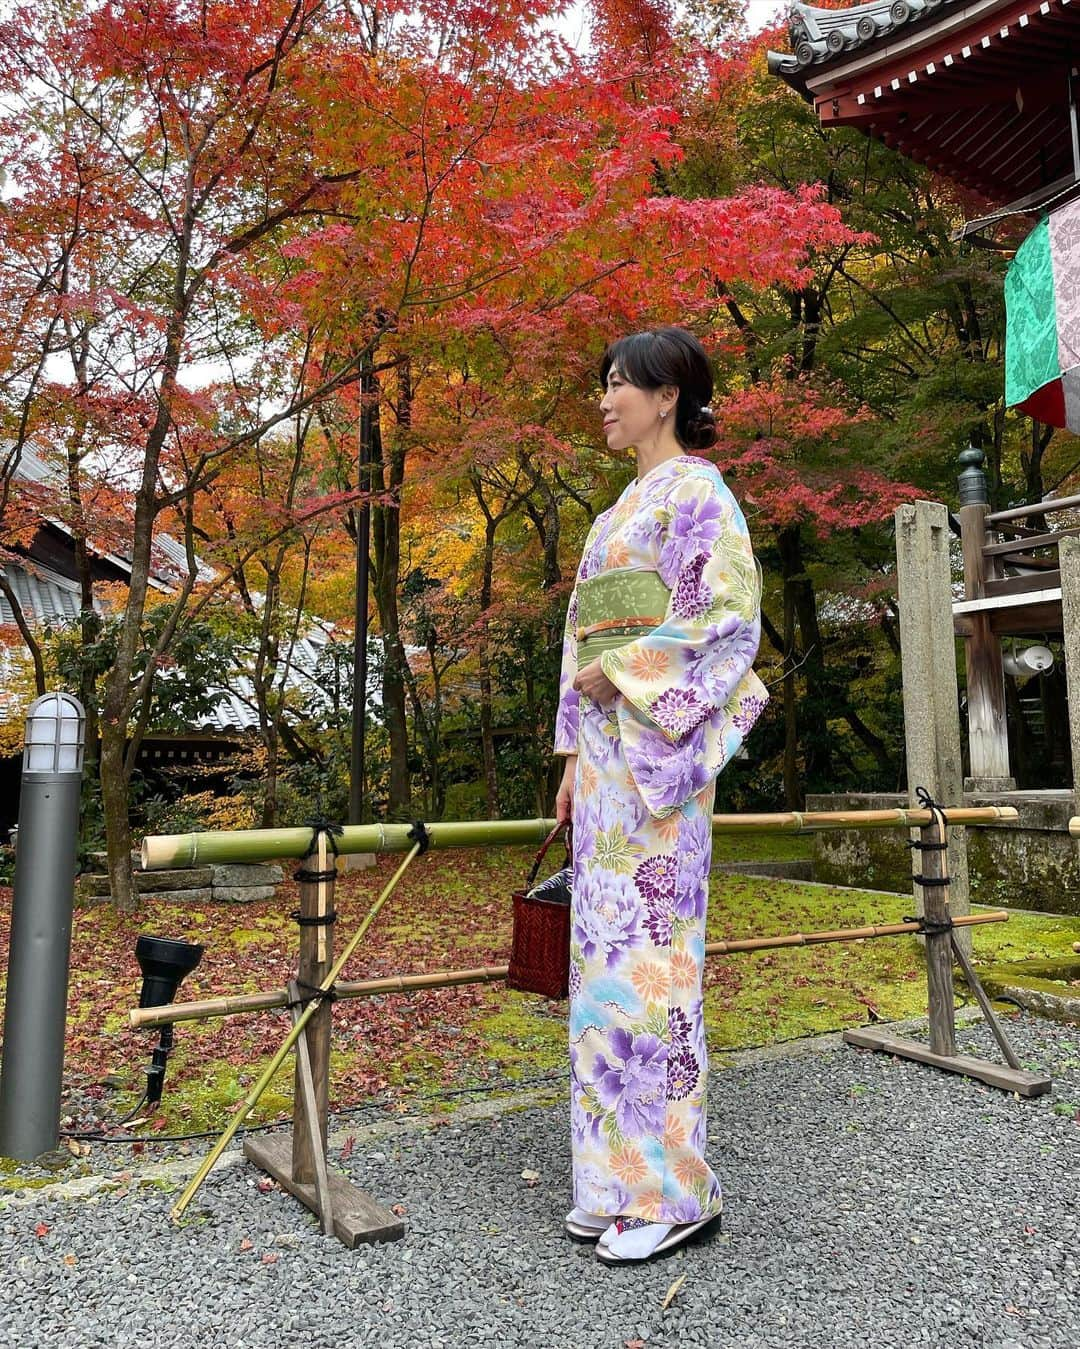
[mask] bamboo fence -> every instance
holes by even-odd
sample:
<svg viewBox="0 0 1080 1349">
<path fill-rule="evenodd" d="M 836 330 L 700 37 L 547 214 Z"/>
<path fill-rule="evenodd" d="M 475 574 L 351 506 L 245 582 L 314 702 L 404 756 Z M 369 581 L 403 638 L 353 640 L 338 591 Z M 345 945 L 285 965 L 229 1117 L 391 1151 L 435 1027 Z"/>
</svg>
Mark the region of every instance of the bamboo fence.
<svg viewBox="0 0 1080 1349">
<path fill-rule="evenodd" d="M 158 1007 L 130 1009 L 128 1015 L 131 1028 L 142 1029 L 180 1022 L 278 1009 L 289 1005 L 289 991 L 283 990 L 226 996 Z M 334 988 L 335 999 L 341 1000 L 506 980 L 509 966 L 502 965 L 377 977 L 360 981 L 338 981 Z M 922 926 L 917 920 L 899 923 L 713 942 L 705 944 L 705 955 L 709 956 L 904 935 L 919 935 Z M 969 926 L 1008 921 L 1008 911 L 996 910 L 981 914 L 957 915 L 952 920 L 955 926 Z"/>
<path fill-rule="evenodd" d="M 141 852 L 143 870 L 155 870 L 305 857 L 312 845 L 313 828 L 306 826 L 267 830 L 219 831 L 145 837 Z M 933 819 L 927 809 L 898 808 L 847 812 L 791 812 L 713 816 L 713 834 L 797 834 L 849 829 L 925 828 Z M 427 823 L 425 827 L 432 849 L 538 844 L 553 830 L 555 820 L 539 818 L 531 820 L 515 820 Z M 367 825 L 346 825 L 333 837 L 339 854 L 407 852 L 416 841 L 410 823 L 383 823 Z M 989 824 L 1016 821 L 1019 812 L 1013 807 L 994 806 L 950 809 L 946 812 L 949 825 Z"/>
</svg>

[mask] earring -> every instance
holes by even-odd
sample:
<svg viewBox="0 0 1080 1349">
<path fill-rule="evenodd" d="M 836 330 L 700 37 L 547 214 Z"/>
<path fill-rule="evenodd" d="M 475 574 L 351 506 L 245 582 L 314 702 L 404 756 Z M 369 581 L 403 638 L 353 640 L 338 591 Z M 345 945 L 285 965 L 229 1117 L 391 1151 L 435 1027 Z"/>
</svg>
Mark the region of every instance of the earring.
<svg viewBox="0 0 1080 1349">
<path fill-rule="evenodd" d="M 668 414 L 668 412 L 665 408 L 659 411 L 659 416 L 661 420 L 665 418 Z"/>
</svg>

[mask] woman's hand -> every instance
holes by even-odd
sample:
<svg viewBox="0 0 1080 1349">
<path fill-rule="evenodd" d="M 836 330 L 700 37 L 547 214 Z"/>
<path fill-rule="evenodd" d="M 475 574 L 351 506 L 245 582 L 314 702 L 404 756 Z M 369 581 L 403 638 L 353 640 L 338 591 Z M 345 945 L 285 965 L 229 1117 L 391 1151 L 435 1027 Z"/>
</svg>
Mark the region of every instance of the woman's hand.
<svg viewBox="0 0 1080 1349">
<path fill-rule="evenodd" d="M 555 805 L 557 823 L 561 825 L 570 823 L 572 819 L 574 791 L 574 786 L 577 764 L 577 754 L 566 755 L 566 760 L 563 777 L 557 793 Z"/>
<path fill-rule="evenodd" d="M 599 659 L 595 659 L 583 667 L 578 673 L 573 682 L 573 688 L 586 696 L 593 702 L 601 706 L 611 703 L 618 693 L 617 687 L 604 673 Z"/>
</svg>

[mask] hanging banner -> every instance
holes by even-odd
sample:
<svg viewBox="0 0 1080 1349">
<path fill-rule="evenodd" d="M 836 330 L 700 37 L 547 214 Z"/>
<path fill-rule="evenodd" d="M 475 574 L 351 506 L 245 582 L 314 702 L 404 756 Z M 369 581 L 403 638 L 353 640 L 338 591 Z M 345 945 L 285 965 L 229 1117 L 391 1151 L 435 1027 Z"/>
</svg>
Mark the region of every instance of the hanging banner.
<svg viewBox="0 0 1080 1349">
<path fill-rule="evenodd" d="M 1005 284 L 1007 320 L 1006 349 L 1006 403 L 1048 425 L 1067 428 L 1080 434 L 1080 198 L 1047 215 L 1024 241 L 1009 268 Z"/>
</svg>

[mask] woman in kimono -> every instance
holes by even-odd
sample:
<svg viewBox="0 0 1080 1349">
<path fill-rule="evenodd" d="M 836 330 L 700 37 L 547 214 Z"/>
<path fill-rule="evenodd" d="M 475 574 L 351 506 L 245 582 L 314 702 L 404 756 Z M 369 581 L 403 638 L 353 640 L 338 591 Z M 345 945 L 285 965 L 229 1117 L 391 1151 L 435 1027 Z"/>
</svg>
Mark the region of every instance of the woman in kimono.
<svg viewBox="0 0 1080 1349">
<path fill-rule="evenodd" d="M 674 1246 L 721 1212 L 721 1185 L 705 1160 L 707 1072 L 702 987 L 714 780 L 760 714 L 768 695 L 750 668 L 759 644 L 760 583 L 744 518 L 715 466 L 692 452 L 713 445 L 712 376 L 704 349 L 688 331 L 666 327 L 625 337 L 608 348 L 601 366 L 603 431 L 611 451 L 636 450 L 637 476 L 589 531 L 567 615 L 555 747 L 567 760 L 557 799 L 557 818 L 573 821 L 573 891 L 570 993 L 570 1045 L 574 1208 L 565 1220 L 568 1232 L 598 1241 L 597 1255 L 608 1262 L 643 1259 Z"/>
</svg>

